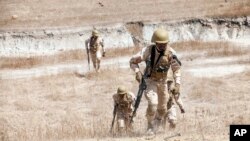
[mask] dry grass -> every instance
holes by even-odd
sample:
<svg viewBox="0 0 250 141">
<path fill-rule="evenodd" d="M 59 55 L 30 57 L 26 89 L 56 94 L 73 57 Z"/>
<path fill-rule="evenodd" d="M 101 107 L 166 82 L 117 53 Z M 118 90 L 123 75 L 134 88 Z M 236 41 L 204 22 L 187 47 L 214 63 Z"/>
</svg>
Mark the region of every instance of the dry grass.
<svg viewBox="0 0 250 141">
<path fill-rule="evenodd" d="M 121 56 L 128 56 L 128 55 L 130 56 L 135 54 L 141 50 L 141 48 L 139 47 L 129 47 L 127 48 L 112 48 L 107 50 L 107 57 L 110 58 Z"/>
<path fill-rule="evenodd" d="M 122 0 L 106 0 L 100 2 L 105 6 L 98 5 L 99 0 L 94 0 L 90 2 L 86 0 L 71 0 L 70 2 L 66 0 L 58 0 L 50 1 L 46 0 L 40 1 L 36 1 L 26 0 L 21 3 L 16 1 L 6 0 L 4 1 L 0 1 L 0 11 L 1 15 L 0 20 L 0 25 L 1 29 L 30 29 L 37 28 L 60 27 L 69 27 L 113 23 L 124 23 L 134 21 L 147 21 L 176 20 L 186 18 L 213 16 L 211 17 L 226 16 L 234 16 L 249 15 L 249 0 L 228 1 L 226 4 L 224 0 L 184 0 L 160 0 L 156 1 L 148 0 L 126 1 Z M 16 19 L 11 18 L 12 15 L 18 15 Z"/>
<path fill-rule="evenodd" d="M 85 50 L 73 50 L 69 51 L 66 51 L 59 53 L 55 55 L 47 56 L 38 56 L 26 58 L 25 57 L 15 58 L 2 57 L 0 63 L 0 69 L 6 69 L 29 68 L 44 65 L 49 65 L 63 63 L 78 62 L 82 61 L 87 60 L 87 58 Z M 231 43 L 227 42 L 212 42 L 192 41 L 183 41 L 185 42 L 180 42 L 171 44 L 171 45 L 178 53 L 197 52 L 197 51 L 202 53 L 201 54 L 191 55 L 193 59 L 197 57 L 204 56 L 203 51 L 207 57 L 208 57 L 231 56 L 236 55 L 234 56 L 247 54 L 250 50 L 247 48 L 242 48 Z M 137 53 L 142 48 L 138 47 L 130 47 L 126 48 L 116 48 L 106 49 L 106 57 L 103 59 L 107 58 L 110 58 L 122 56 L 131 56 Z"/>
<path fill-rule="evenodd" d="M 108 131 L 110 127 L 112 108 L 112 94 L 114 94 L 118 85 L 124 84 L 129 71 L 125 70 L 113 70 L 109 69 L 107 70 L 103 70 L 102 75 L 97 76 L 92 74 L 87 75 L 87 79 L 83 78 L 79 78 L 72 74 L 47 77 L 45 77 L 34 79 L 25 79 L 13 81 L 12 80 L 0 81 L 2 93 L 0 99 L 3 100 L 2 98 L 13 99 L 11 100 L 1 104 L 0 108 L 1 110 L 0 119 L 9 121 L 4 123 L 4 127 L 0 131 L 11 140 L 46 140 L 50 139 L 54 140 L 63 139 L 92 138 L 109 136 Z M 107 80 L 110 80 L 111 85 L 107 86 Z M 8 87 L 15 85 L 15 89 Z M 14 104 L 10 104 L 12 100 L 14 100 Z M 122 75 L 118 75 L 118 73 L 122 73 Z"/>
<path fill-rule="evenodd" d="M 226 3 L 220 5 L 220 9 L 224 9 L 226 11 L 224 12 L 220 12 L 218 13 L 218 17 L 230 17 L 249 16 L 250 14 L 250 1 L 242 1 L 240 2 L 232 2 L 232 7 L 228 8 L 227 6 L 226 8 Z M 211 16 L 214 16 L 215 13 L 214 10 L 209 11 L 211 12 Z"/>
<path fill-rule="evenodd" d="M 193 41 L 187 41 L 183 42 L 180 42 L 174 43 L 171 45 L 176 51 L 181 52 L 193 52 L 197 51 L 201 53 L 202 56 L 204 51 L 206 53 L 204 54 L 208 57 L 212 57 L 227 56 L 234 56 L 247 54 L 249 50 L 248 48 L 243 48 L 232 43 L 228 42 L 223 42 L 219 41 L 215 42 L 216 41 L 211 42 Z"/>
<path fill-rule="evenodd" d="M 70 62 L 76 60 L 83 60 L 85 57 L 85 52 L 82 50 L 72 50 L 70 51 L 66 51 L 58 53 L 54 55 L 49 56 L 40 56 L 24 57 L 1 57 L 0 65 L 0 69 L 4 69 L 6 68 L 10 69 L 23 68 L 32 68 L 30 67 L 45 65 L 50 64 L 65 63 Z"/>
<path fill-rule="evenodd" d="M 54 76 L 31 79 L 5 80 L 0 80 L 0 88 L 2 91 L 0 101 L 7 101 L 0 105 L 0 123 L 4 123 L 0 125 L 0 132 L 6 140 L 70 140 L 96 138 L 105 140 L 113 140 L 108 132 L 111 124 L 113 103 L 111 95 L 115 93 L 118 86 L 124 84 L 133 92 L 137 93 L 137 85 L 133 73 L 126 69 L 110 69 L 102 70 L 101 74 L 89 73 L 83 78 L 79 78 L 72 74 Z M 187 111 L 185 117 L 179 116 L 178 126 L 176 130 L 172 131 L 167 130 L 164 135 L 159 134 L 159 140 L 178 131 L 182 133 L 180 139 L 190 141 L 195 139 L 200 140 L 204 139 L 209 140 L 226 141 L 229 127 L 230 124 L 245 124 L 249 122 L 250 108 L 249 100 L 250 100 L 248 93 L 250 89 L 248 82 L 250 78 L 250 71 L 222 78 L 195 78 L 183 71 L 183 77 L 182 93 Z M 147 103 L 143 97 L 135 122 L 135 136 L 139 138 L 146 128 L 145 114 Z M 136 138 L 128 138 L 128 140 L 136 140 Z M 12 86 L 15 86 L 14 90 Z"/>
<path fill-rule="evenodd" d="M 71 50 L 69 51 L 65 51 L 58 53 L 54 55 L 38 56 L 34 56 L 26 58 L 27 57 L 1 57 L 0 62 L 0 69 L 11 69 L 24 68 L 28 68 L 45 65 L 50 65 L 64 63 L 74 62 L 79 61 L 77 62 L 87 60 L 87 56 L 85 50 Z M 121 56 L 131 55 L 136 53 L 141 49 L 138 47 L 129 47 L 127 48 L 116 48 L 106 49 L 106 57 L 104 58 L 109 58 Z"/>
</svg>

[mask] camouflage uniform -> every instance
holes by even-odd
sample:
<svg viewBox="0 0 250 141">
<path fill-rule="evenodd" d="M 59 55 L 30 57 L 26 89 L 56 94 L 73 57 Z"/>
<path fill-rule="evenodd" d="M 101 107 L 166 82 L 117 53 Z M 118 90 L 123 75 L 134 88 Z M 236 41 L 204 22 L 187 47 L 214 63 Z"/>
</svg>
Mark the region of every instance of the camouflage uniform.
<svg viewBox="0 0 250 141">
<path fill-rule="evenodd" d="M 167 72 L 171 66 L 173 73 L 173 77 L 176 84 L 180 85 L 180 81 L 181 73 L 180 68 L 181 66 L 175 52 L 167 43 L 165 46 L 166 50 L 159 52 L 157 49 L 156 45 L 151 45 L 145 48 L 143 48 L 141 52 L 131 58 L 130 62 L 130 66 L 136 73 L 140 72 L 138 64 L 145 60 L 147 65 L 150 65 L 149 69 L 144 71 L 147 73 L 148 79 L 146 79 L 147 87 L 145 92 L 145 96 L 148 102 L 148 106 L 147 108 L 146 115 L 148 122 L 148 130 L 154 130 L 154 126 L 162 122 L 165 116 L 167 116 L 170 123 L 175 128 L 176 120 L 176 111 L 174 107 L 172 101 L 171 103 L 167 102 L 170 100 L 170 95 L 168 90 L 167 79 Z M 168 34 L 166 39 L 168 39 Z"/>
<path fill-rule="evenodd" d="M 127 92 L 124 87 L 119 87 L 117 93 L 113 95 L 114 105 L 115 106 L 117 106 L 117 112 L 116 110 L 117 120 L 118 130 L 120 134 L 122 134 L 131 131 L 132 127 L 132 125 L 130 123 L 130 119 L 132 115 L 134 102 L 135 102 L 135 97 L 133 93 L 131 92 Z M 119 89 L 123 89 L 125 91 L 119 91 Z"/>
<path fill-rule="evenodd" d="M 98 32 L 94 30 L 92 33 L 92 35 L 89 39 L 85 41 L 85 45 L 86 47 L 90 52 L 91 59 L 94 67 L 97 72 L 99 72 L 100 66 L 100 64 L 102 56 L 106 56 L 105 55 L 104 40 L 100 37 L 99 38 L 99 34 Z"/>
</svg>

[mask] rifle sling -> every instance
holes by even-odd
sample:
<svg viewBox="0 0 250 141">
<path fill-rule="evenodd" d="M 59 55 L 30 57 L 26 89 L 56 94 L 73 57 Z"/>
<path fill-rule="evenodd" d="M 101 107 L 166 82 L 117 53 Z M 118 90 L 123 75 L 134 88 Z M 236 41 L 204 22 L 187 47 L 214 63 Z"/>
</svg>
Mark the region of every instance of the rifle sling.
<svg viewBox="0 0 250 141">
<path fill-rule="evenodd" d="M 151 65 L 150 63 L 152 70 L 159 61 L 160 59 L 164 54 L 164 51 L 161 51 L 157 59 L 155 64 L 154 65 L 155 60 L 156 48 L 156 46 L 154 45 L 151 50 L 151 57 L 150 55 Z M 150 73 L 151 75 L 151 72 Z"/>
</svg>

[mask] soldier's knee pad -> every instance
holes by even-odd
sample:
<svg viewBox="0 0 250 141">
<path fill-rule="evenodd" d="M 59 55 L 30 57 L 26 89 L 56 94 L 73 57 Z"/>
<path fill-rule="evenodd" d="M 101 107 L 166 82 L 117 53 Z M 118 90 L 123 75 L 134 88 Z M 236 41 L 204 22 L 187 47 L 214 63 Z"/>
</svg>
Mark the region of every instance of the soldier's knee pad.
<svg viewBox="0 0 250 141">
<path fill-rule="evenodd" d="M 119 119 L 118 122 L 118 128 L 125 128 L 125 121 L 123 119 Z"/>
</svg>

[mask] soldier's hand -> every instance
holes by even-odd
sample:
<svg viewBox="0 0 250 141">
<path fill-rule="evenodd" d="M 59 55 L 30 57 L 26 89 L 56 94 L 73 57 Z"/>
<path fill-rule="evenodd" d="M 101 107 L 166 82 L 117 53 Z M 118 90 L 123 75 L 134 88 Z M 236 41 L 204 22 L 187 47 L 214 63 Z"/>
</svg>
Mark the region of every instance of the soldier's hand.
<svg viewBox="0 0 250 141">
<path fill-rule="evenodd" d="M 102 56 L 105 57 L 106 56 L 106 52 L 103 52 Z"/>
<path fill-rule="evenodd" d="M 171 92 L 175 95 L 180 93 L 180 84 L 176 84 L 175 86 L 171 88 Z"/>
<path fill-rule="evenodd" d="M 140 83 L 142 79 L 142 74 L 139 70 L 136 74 L 136 79 L 138 83 Z"/>
</svg>

